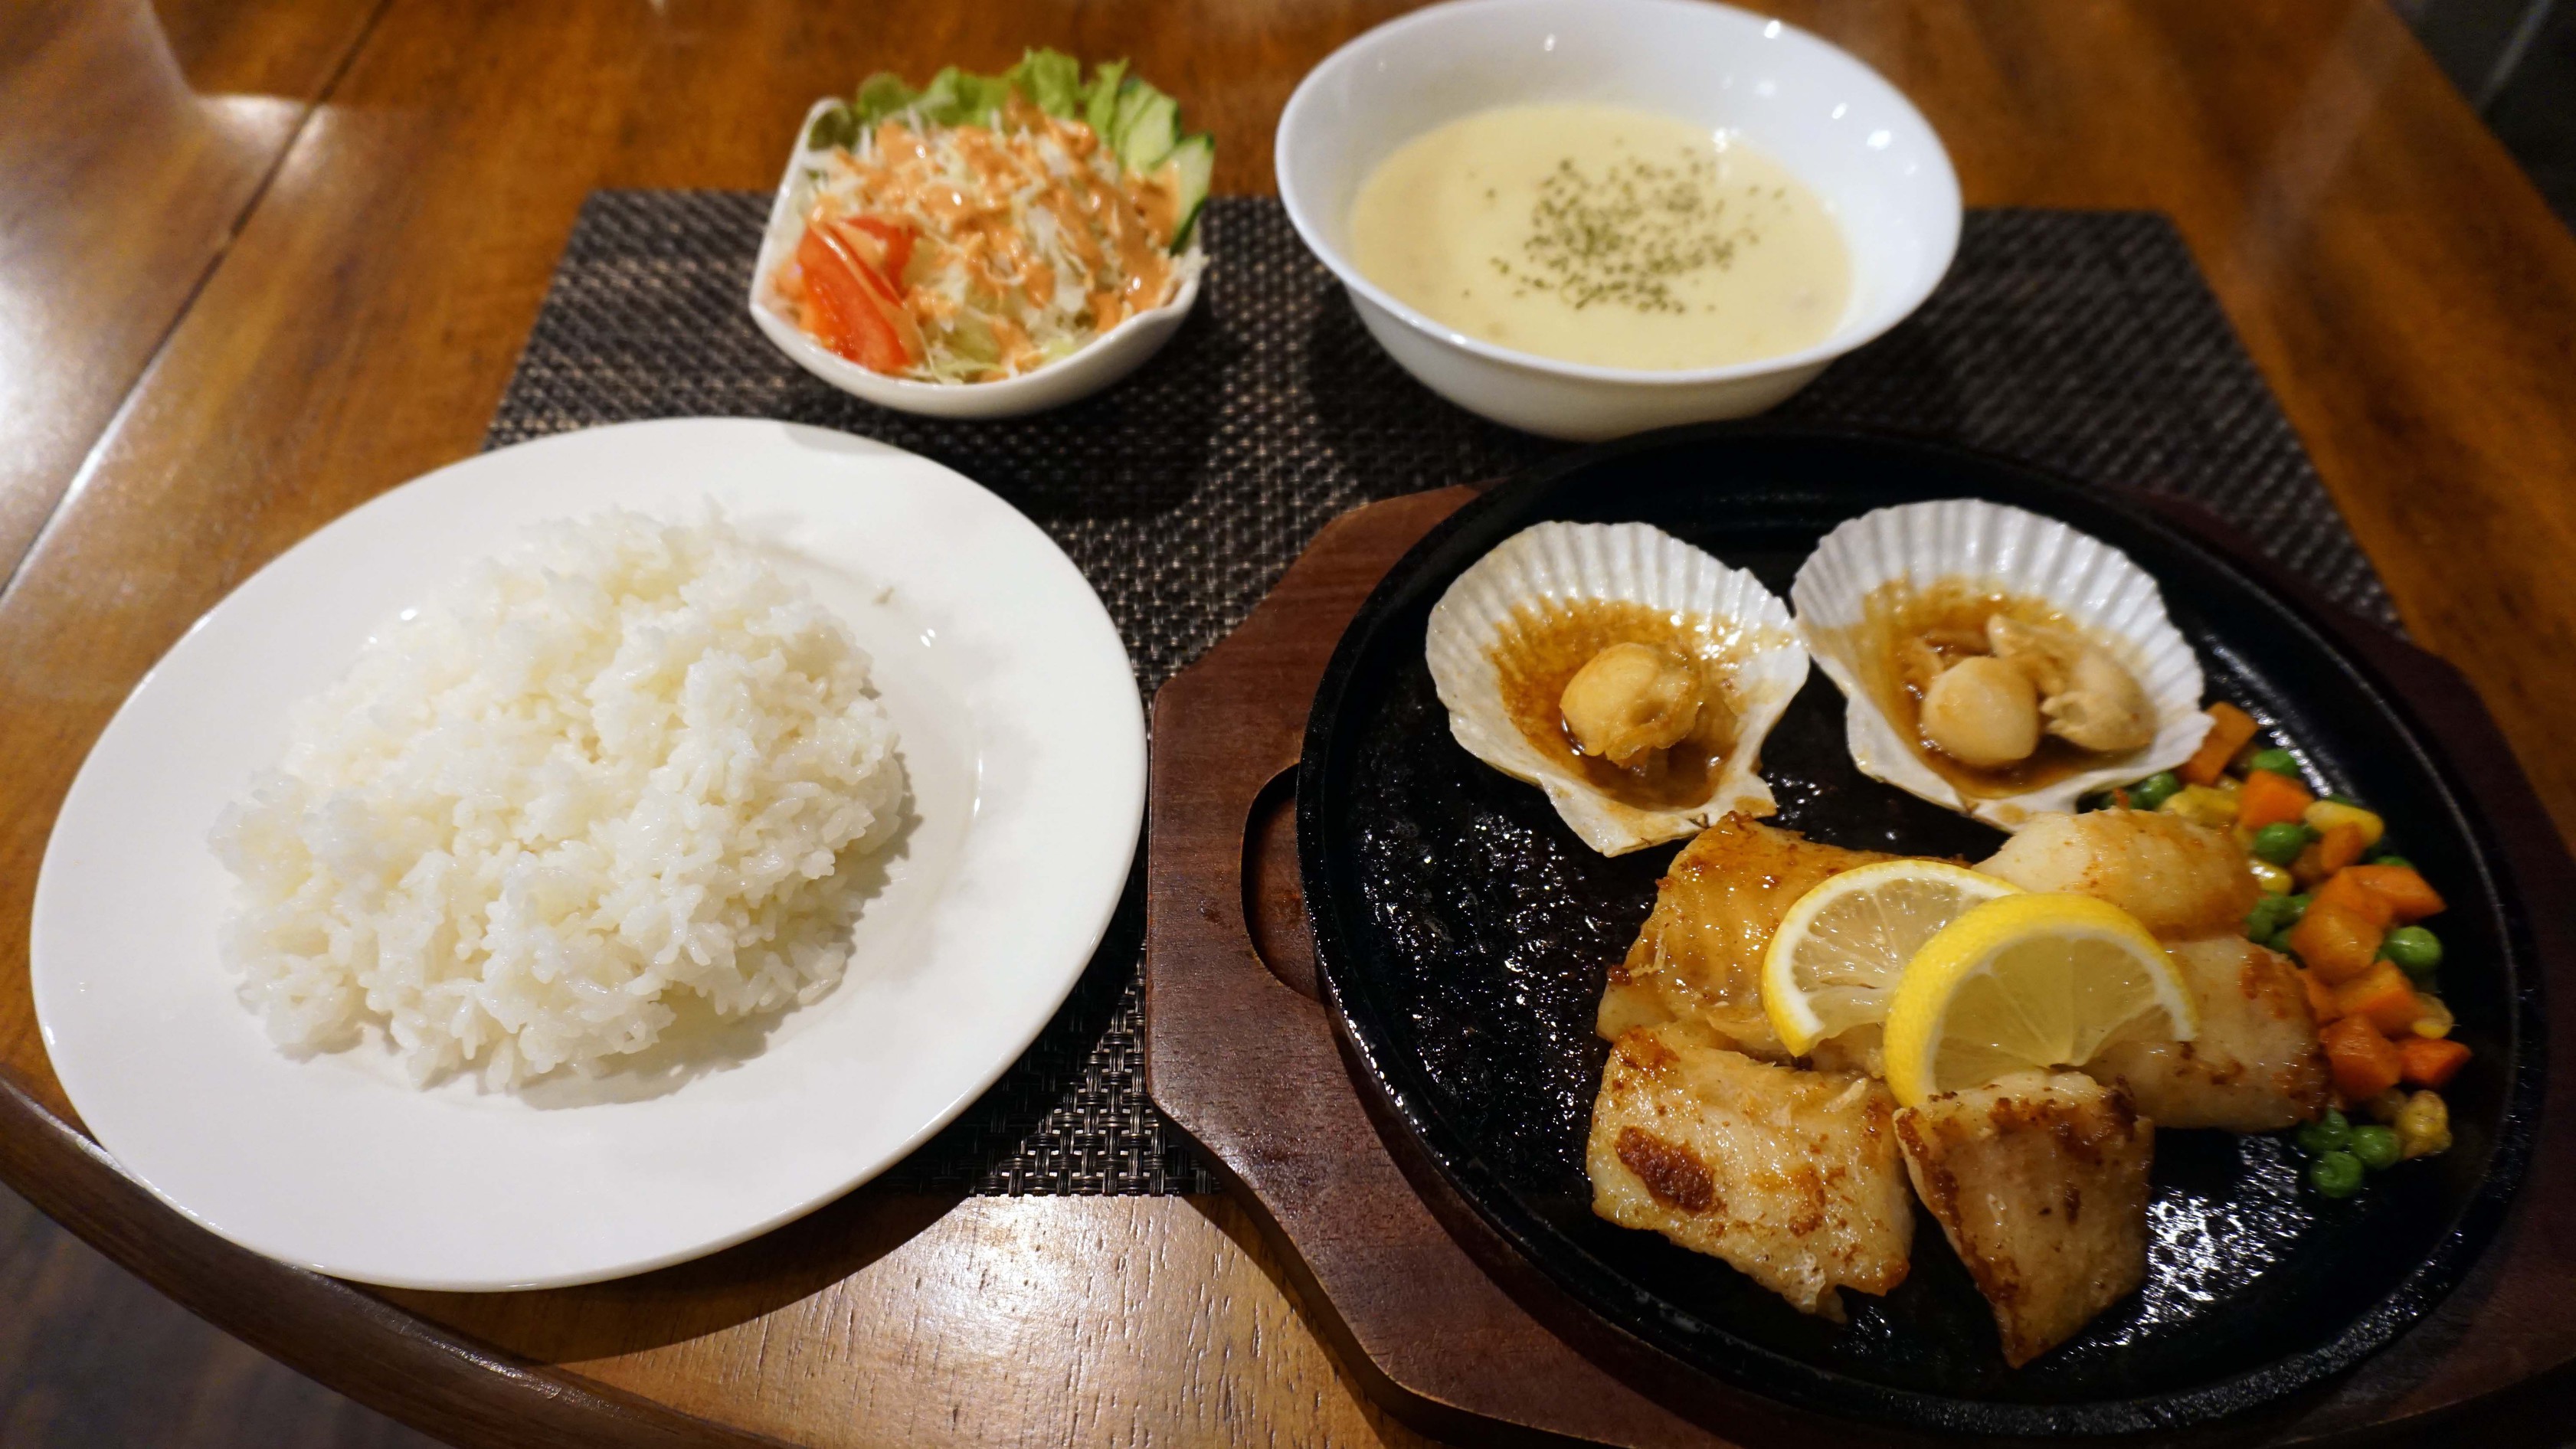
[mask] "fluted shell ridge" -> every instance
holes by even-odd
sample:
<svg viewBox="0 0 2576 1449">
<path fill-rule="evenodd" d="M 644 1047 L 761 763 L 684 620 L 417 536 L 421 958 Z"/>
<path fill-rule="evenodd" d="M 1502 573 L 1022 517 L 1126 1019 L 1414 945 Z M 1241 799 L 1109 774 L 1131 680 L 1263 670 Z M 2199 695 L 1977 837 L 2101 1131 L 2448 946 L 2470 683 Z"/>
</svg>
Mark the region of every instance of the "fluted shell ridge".
<svg viewBox="0 0 2576 1449">
<path fill-rule="evenodd" d="M 1648 524 L 1543 523 L 1508 538 L 1454 581 L 1432 612 L 1426 635 L 1426 658 L 1458 743 L 1489 765 L 1542 788 L 1567 824 L 1594 849 L 1613 856 L 1688 835 L 1728 813 L 1770 814 L 1775 804 L 1758 768 L 1762 741 L 1805 679 L 1809 662 L 1787 606 L 1752 575 Z M 1532 600 L 1631 601 L 1665 613 L 1704 619 L 1741 640 L 1727 686 L 1737 731 L 1706 800 L 1674 810 L 1646 810 L 1603 795 L 1589 780 L 1539 749 L 1520 732 L 1505 706 L 1494 650 L 1514 624 L 1514 609 Z"/>
<path fill-rule="evenodd" d="M 1883 508 L 1846 521 L 1826 536 L 1799 571 L 1791 591 L 1799 633 L 1817 662 L 1845 696 L 1850 756 L 1863 772 L 1917 796 L 2011 831 L 2038 814 L 2073 811 L 2083 794 L 2178 766 L 2194 753 L 2210 724 L 2200 705 L 2205 681 L 2197 658 L 2168 617 L 2158 584 L 2123 552 L 2060 521 L 1984 499 L 1960 498 Z M 1923 589 L 1951 579 L 1987 583 L 2014 595 L 2043 599 L 2103 645 L 2136 677 L 2157 709 L 2157 737 L 2145 748 L 2029 792 L 1990 798 L 1970 798 L 1922 760 L 1914 743 L 1864 684 L 1853 635 L 1871 593 L 1898 579 Z"/>
</svg>

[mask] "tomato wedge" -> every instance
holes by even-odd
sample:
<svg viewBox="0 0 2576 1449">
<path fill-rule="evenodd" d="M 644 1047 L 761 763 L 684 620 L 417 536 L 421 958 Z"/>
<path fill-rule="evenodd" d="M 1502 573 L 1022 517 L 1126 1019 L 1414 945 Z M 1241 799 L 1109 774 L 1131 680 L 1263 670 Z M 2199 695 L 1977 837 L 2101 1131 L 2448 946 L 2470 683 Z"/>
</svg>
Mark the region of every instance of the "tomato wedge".
<svg viewBox="0 0 2576 1449">
<path fill-rule="evenodd" d="M 882 243 L 882 254 L 873 260 L 877 270 L 899 290 L 914 249 L 914 235 L 909 226 L 868 216 L 857 216 L 846 223 Z"/>
<path fill-rule="evenodd" d="M 901 305 L 900 295 L 893 283 L 818 220 L 811 218 L 797 249 L 797 262 L 805 280 L 810 321 L 818 338 L 832 351 L 874 371 L 896 375 L 906 370 L 923 354 L 918 329 Z M 910 236 L 898 231 L 900 249 L 908 260 Z M 889 261 L 897 248 L 891 241 L 886 245 Z M 870 228 L 870 239 L 882 239 Z"/>
</svg>

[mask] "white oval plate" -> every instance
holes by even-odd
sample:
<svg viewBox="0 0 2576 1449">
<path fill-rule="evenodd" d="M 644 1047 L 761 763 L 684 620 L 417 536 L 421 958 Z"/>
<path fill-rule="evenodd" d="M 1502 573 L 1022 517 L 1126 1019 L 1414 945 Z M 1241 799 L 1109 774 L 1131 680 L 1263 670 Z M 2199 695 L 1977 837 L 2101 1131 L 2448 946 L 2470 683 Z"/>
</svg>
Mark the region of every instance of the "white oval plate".
<svg viewBox="0 0 2576 1449">
<path fill-rule="evenodd" d="M 1103 935 L 1133 859 L 1144 804 L 1145 730 L 1132 667 L 1105 608 L 1071 562 L 1030 520 L 978 485 L 922 457 L 828 430 L 762 421 L 695 419 L 637 423 L 548 438 L 456 463 L 379 497 L 314 533 L 248 580 L 195 625 L 138 686 L 92 749 L 58 816 L 36 890 L 31 937 L 33 998 L 52 1065 L 85 1125 L 126 1170 L 187 1217 L 242 1246 L 327 1274 L 395 1287 L 492 1291 L 591 1282 L 682 1261 L 749 1238 L 834 1198 L 891 1164 L 953 1118 L 1015 1061 L 1065 998 Z M 296 1062 L 272 1047 L 216 954 L 232 884 L 206 843 L 217 814 L 282 754 L 289 706 L 339 678 L 375 627 L 542 521 L 625 507 L 665 519 L 694 520 L 711 501 L 847 622 L 876 662 L 875 683 L 899 730 L 913 818 L 858 926 L 849 974 L 832 994 L 695 1059 L 677 1055 L 601 1078 L 484 1094 L 468 1076 L 417 1092 L 378 1043 Z"/>
</svg>

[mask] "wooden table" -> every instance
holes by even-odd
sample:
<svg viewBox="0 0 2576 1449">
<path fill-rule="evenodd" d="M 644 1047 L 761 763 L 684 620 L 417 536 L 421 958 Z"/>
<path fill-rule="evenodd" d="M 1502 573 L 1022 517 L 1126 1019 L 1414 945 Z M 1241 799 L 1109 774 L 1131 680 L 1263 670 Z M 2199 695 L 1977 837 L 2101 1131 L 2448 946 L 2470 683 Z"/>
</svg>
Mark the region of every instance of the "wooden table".
<svg viewBox="0 0 2576 1449">
<path fill-rule="evenodd" d="M 476 449 L 583 196 L 595 187 L 766 187 L 805 103 L 870 69 L 999 68 L 1028 43 L 1133 59 L 1221 138 L 1220 190 L 1267 190 L 1272 122 L 1298 77 L 1333 46 L 1402 6 L 1382 0 L 1179 0 L 1113 5 L 654 0 L 19 0 L 0 21 L 0 705 L 0 1177 L 194 1310 L 365 1401 L 467 1443 L 1405 1442 L 1320 1342 L 1243 1214 L 1222 1199 L 926 1199 L 867 1189 L 780 1233 L 699 1264 L 599 1288 L 506 1297 L 375 1294 L 281 1272 L 169 1221 L 86 1143 L 47 1065 L 25 990 L 28 902 L 51 819 L 86 748 L 136 679 L 196 616 L 273 555 L 366 497 Z M 2576 818 L 2576 346 L 2576 245 L 2380 0 L 1778 0 L 1770 7 L 1854 50 L 1917 99 L 1952 148 L 1970 205 L 2160 208 L 2175 218 L 2415 634 L 2475 680 L 2562 830 Z"/>
</svg>

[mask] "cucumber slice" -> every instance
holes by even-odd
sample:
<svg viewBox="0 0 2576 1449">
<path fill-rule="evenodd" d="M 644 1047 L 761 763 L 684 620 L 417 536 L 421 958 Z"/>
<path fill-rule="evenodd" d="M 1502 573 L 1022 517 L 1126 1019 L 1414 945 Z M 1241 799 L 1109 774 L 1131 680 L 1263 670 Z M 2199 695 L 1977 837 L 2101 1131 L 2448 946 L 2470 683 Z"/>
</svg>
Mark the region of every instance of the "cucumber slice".
<svg viewBox="0 0 2576 1449">
<path fill-rule="evenodd" d="M 1149 85 L 1141 84 L 1121 97 L 1114 142 L 1120 160 L 1127 169 L 1143 174 L 1154 171 L 1178 141 L 1178 102 Z"/>
<path fill-rule="evenodd" d="M 1093 80 L 1086 88 L 1082 97 L 1084 120 L 1105 145 L 1117 115 L 1119 99 L 1124 87 L 1128 61 L 1121 60 L 1099 64 Z"/>
<path fill-rule="evenodd" d="M 1170 250 L 1177 254 L 1185 249 L 1209 192 L 1215 156 L 1215 142 L 1207 133 L 1195 133 L 1180 140 L 1171 150 L 1158 170 L 1171 169 L 1179 216 Z"/>
</svg>

